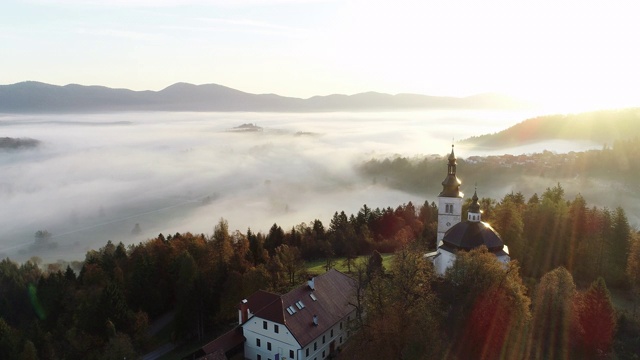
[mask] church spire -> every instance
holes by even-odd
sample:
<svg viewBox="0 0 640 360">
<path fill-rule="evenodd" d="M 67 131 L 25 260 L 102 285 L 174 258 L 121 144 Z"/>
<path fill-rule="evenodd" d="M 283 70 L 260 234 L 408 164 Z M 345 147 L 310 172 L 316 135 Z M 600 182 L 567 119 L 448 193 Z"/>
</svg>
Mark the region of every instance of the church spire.
<svg viewBox="0 0 640 360">
<path fill-rule="evenodd" d="M 456 173 L 457 161 L 454 151 L 454 146 L 452 143 L 452 149 L 450 154 L 448 158 L 448 166 L 447 177 L 442 181 L 443 189 L 439 196 L 444 197 L 463 197 L 463 194 L 461 193 L 459 188 L 462 182 L 457 178 Z"/>
<path fill-rule="evenodd" d="M 472 203 L 469 207 L 468 212 L 468 221 L 474 222 L 478 222 L 481 221 L 481 213 L 480 206 L 478 202 L 479 199 L 477 195 L 477 186 L 472 197 Z"/>
</svg>

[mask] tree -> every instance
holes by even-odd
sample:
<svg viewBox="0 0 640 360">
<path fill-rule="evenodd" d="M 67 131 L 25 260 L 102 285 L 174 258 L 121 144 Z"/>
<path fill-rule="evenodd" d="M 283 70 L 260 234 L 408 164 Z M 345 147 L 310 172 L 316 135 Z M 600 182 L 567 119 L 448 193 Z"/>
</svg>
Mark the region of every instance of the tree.
<svg viewBox="0 0 640 360">
<path fill-rule="evenodd" d="M 567 359 L 575 346 L 580 330 L 576 308 L 576 288 L 571 275 L 564 267 L 559 267 L 545 274 L 541 279 L 536 289 L 533 307 L 533 316 L 530 342 L 528 347 L 530 356 L 537 359 L 555 358 Z"/>
<path fill-rule="evenodd" d="M 637 303 L 640 298 L 640 237 L 637 233 L 632 237 L 629 254 L 628 255 L 626 272 L 632 291 L 634 295 L 634 317 L 635 315 L 635 310 Z"/>
<path fill-rule="evenodd" d="M 579 296 L 577 305 L 579 322 L 582 332 L 582 348 L 584 355 L 590 358 L 596 358 L 611 351 L 616 325 L 616 313 L 612 303 L 610 294 L 603 278 L 599 277 L 596 281 L 593 282 L 588 290 Z"/>
<path fill-rule="evenodd" d="M 300 252 L 297 247 L 289 246 L 285 244 L 282 244 L 275 249 L 275 255 L 286 272 L 288 280 L 290 285 L 295 285 L 295 275 L 299 272 L 304 269 L 304 263 L 301 257 Z"/>
<path fill-rule="evenodd" d="M 100 360 L 111 360 L 134 359 L 138 358 L 138 355 L 134 348 L 128 335 L 123 333 L 119 333 L 112 337 L 109 341 L 103 350 L 102 354 L 97 358 Z"/>
<path fill-rule="evenodd" d="M 37 360 L 38 358 L 37 351 L 35 346 L 33 342 L 29 340 L 26 340 L 20 357 L 23 360 Z"/>
<path fill-rule="evenodd" d="M 231 236 L 229 232 L 228 223 L 225 219 L 221 218 L 218 223 L 214 228 L 214 233 L 212 237 L 213 248 L 217 257 L 225 266 L 228 265 L 233 255 L 233 247 L 232 240 Z"/>
<path fill-rule="evenodd" d="M 15 359 L 17 358 L 16 354 L 18 353 L 18 339 L 17 332 L 10 326 L 6 322 L 1 316 L 0 318 L 0 358 L 5 359 Z"/>
<path fill-rule="evenodd" d="M 492 359 L 501 357 L 508 358 L 517 358 L 521 356 L 524 341 L 522 334 L 530 319 L 530 300 L 526 294 L 526 289 L 519 274 L 518 262 L 511 262 L 506 266 L 497 260 L 496 256 L 488 251 L 486 247 L 482 246 L 469 252 L 458 252 L 455 263 L 446 271 L 441 289 L 441 298 L 444 303 L 447 315 L 444 327 L 453 340 L 450 351 L 461 358 L 473 358 Z"/>
<path fill-rule="evenodd" d="M 609 270 L 604 274 L 608 275 L 608 281 L 611 283 L 619 286 L 624 284 L 624 275 L 626 268 L 626 263 L 630 245 L 631 229 L 623 207 L 617 207 L 613 214 L 613 221 L 611 234 L 611 238 L 609 240 L 607 263 L 606 269 Z"/>
<path fill-rule="evenodd" d="M 366 318 L 362 321 L 360 329 L 350 341 L 350 346 L 345 349 L 344 357 L 351 359 L 428 359 L 441 357 L 439 336 L 439 328 L 437 300 L 431 288 L 431 284 L 435 275 L 431 266 L 423 258 L 421 253 L 404 248 L 395 253 L 389 276 L 379 276 L 366 280 L 365 296 L 360 299 Z M 365 277 L 366 270 L 359 266 L 358 271 L 360 283 Z"/>
<path fill-rule="evenodd" d="M 495 220 L 492 224 L 501 235 L 509 249 L 510 256 L 514 259 L 519 259 L 522 263 L 526 253 L 524 250 L 524 224 L 521 211 L 521 206 L 510 197 L 505 197 L 502 202 L 496 206 L 495 213 Z"/>
<path fill-rule="evenodd" d="M 374 250 L 373 254 L 368 257 L 366 269 L 366 274 L 368 279 L 372 279 L 374 277 L 378 275 L 384 274 L 385 269 L 384 269 L 382 256 L 380 254 L 377 250 Z"/>
<path fill-rule="evenodd" d="M 201 323 L 202 319 L 199 307 L 199 297 L 196 293 L 196 283 L 198 275 L 197 265 L 193 257 L 187 251 L 183 251 L 177 259 L 174 266 L 176 269 L 175 273 L 176 295 L 176 313 L 174 323 L 174 335 L 176 339 L 183 339 L 187 338 L 197 329 L 200 335 Z"/>
<path fill-rule="evenodd" d="M 276 248 L 282 244 L 283 244 L 285 236 L 283 229 L 275 223 L 274 223 L 265 239 L 264 244 L 264 248 L 268 251 L 270 255 L 273 255 Z"/>
</svg>

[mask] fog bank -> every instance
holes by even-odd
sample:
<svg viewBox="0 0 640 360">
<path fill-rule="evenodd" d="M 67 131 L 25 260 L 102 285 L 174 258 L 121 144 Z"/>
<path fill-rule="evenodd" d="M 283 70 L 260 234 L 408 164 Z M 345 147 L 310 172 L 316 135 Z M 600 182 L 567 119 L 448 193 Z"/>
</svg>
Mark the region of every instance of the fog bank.
<svg viewBox="0 0 640 360">
<path fill-rule="evenodd" d="M 354 166 L 367 159 L 395 155 L 412 156 L 448 153 L 452 140 L 499 131 L 533 114 L 479 111 L 429 111 L 421 112 L 288 114 L 266 113 L 123 113 L 117 114 L 0 116 L 0 136 L 37 139 L 42 142 L 36 150 L 0 151 L 0 255 L 19 260 L 37 255 L 47 260 L 83 258 L 85 251 L 103 246 L 109 240 L 131 244 L 162 234 L 188 231 L 209 234 L 220 217 L 227 219 L 232 230 L 267 231 L 274 222 L 286 229 L 300 223 L 320 219 L 326 225 L 335 211 L 356 212 L 365 203 L 372 208 L 393 206 L 412 201 L 416 204 L 436 200 L 437 194 L 410 194 L 373 184 L 369 179 L 360 179 L 354 172 Z M 53 235 L 45 244 L 34 245 L 34 233 L 45 229 Z M 228 130 L 249 122 L 263 131 L 233 132 Z M 485 154 L 460 147 L 456 151 L 462 157 Z M 131 234 L 136 224 L 141 228 L 139 233 Z M 567 150 L 576 150 L 567 142 Z"/>
</svg>

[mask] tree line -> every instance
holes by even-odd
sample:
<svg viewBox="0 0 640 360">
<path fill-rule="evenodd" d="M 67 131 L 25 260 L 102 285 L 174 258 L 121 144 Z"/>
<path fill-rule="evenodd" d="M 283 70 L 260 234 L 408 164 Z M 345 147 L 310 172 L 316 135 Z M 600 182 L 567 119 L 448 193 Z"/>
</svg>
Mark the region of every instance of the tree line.
<svg viewBox="0 0 640 360">
<path fill-rule="evenodd" d="M 362 336 L 385 334 L 384 324 L 403 324 L 428 338 L 446 335 L 456 343 L 475 343 L 457 337 L 461 334 L 475 334 L 475 328 L 457 332 L 471 318 L 479 318 L 473 323 L 504 315 L 500 309 L 504 305 L 523 318 L 512 324 L 528 329 L 521 345 L 525 349 L 539 343 L 530 334 L 545 322 L 532 322 L 543 280 L 560 267 L 563 273 L 548 280 L 553 284 L 584 287 L 602 277 L 609 286 L 640 291 L 640 247 L 637 234 L 632 230 L 622 208 L 611 210 L 587 205 L 581 196 L 568 200 L 560 184 L 528 199 L 521 193 L 506 194 L 501 200 L 482 198 L 483 220 L 490 222 L 502 236 L 516 263 L 505 273 L 470 260 L 476 266 L 486 266 L 491 269 L 450 271 L 444 280 L 436 278 L 421 254 L 435 248 L 438 209 L 434 201 L 417 207 L 410 203 L 384 209 L 372 209 L 365 205 L 354 215 L 336 211 L 327 226 L 317 219 L 285 230 L 275 223 L 267 233 L 231 231 L 225 219 L 220 219 L 210 235 L 185 233 L 158 237 L 133 245 L 107 243 L 103 248 L 87 252 L 79 273 L 71 269 L 41 268 L 32 260 L 19 265 L 8 258 L 0 261 L 0 359 L 89 359 L 134 358 L 156 346 L 149 330 L 152 323 L 165 314 L 173 314 L 171 337 L 174 341 L 211 338 L 227 329 L 235 321 L 237 301 L 260 289 L 283 293 L 306 278 L 304 261 L 324 259 L 329 270 L 340 257 L 354 277 L 361 277 L 364 296 L 359 306 L 372 322 L 377 310 L 382 316 L 379 325 L 368 324 Z M 397 252 L 393 269 L 385 273 L 375 266 L 363 270 L 357 256 L 380 253 Z M 492 279 L 502 279 L 498 287 L 490 280 L 466 276 L 478 271 L 488 271 Z M 459 299 L 476 299 L 483 311 L 461 307 Z M 402 308 L 402 317 L 389 319 L 386 305 Z M 511 331 L 496 327 L 496 348 Z M 441 349 L 463 357 L 464 348 Z M 424 349 L 408 343 L 415 355 Z M 571 303 L 578 302 L 576 292 L 571 290 Z M 533 302 L 519 297 L 520 293 L 532 296 Z M 439 330 L 433 333 L 425 333 L 424 326 Z M 401 343 L 395 351 L 407 351 Z M 431 314 L 426 318 L 418 317 L 417 313 Z M 476 292 L 472 286 L 486 286 Z M 378 308 L 368 308 L 376 300 Z M 426 309 L 440 309 L 434 314 Z M 408 278 L 395 278 L 403 274 Z"/>
<path fill-rule="evenodd" d="M 511 187 L 515 184 L 520 188 L 532 188 L 532 192 L 540 188 L 528 182 L 533 178 L 555 179 L 574 183 L 576 187 L 586 191 L 600 180 L 613 188 L 621 188 L 634 195 L 640 190 L 637 184 L 637 175 L 640 170 L 640 140 L 637 137 L 625 140 L 620 140 L 604 145 L 602 149 L 558 154 L 548 151 L 540 153 L 515 156 L 511 155 L 479 156 L 458 159 L 458 170 L 463 169 L 465 173 L 473 174 L 474 180 L 480 184 L 487 184 L 496 189 Z M 368 160 L 357 167 L 357 171 L 375 183 L 402 190 L 423 194 L 432 194 L 440 191 L 438 182 L 432 181 L 442 176 L 442 164 L 446 162 L 446 157 L 436 156 L 416 158 L 398 157 Z"/>
</svg>

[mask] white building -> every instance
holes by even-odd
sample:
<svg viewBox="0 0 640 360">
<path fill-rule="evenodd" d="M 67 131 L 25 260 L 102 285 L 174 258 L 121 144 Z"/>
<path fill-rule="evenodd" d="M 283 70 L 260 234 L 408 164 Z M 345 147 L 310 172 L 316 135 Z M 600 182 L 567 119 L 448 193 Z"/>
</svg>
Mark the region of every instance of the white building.
<svg viewBox="0 0 640 360">
<path fill-rule="evenodd" d="M 483 245 L 487 247 L 489 251 L 495 254 L 501 262 L 507 264 L 510 260 L 508 249 L 497 232 L 487 223 L 481 221 L 481 211 L 478 202 L 477 192 L 474 192 L 466 221 L 461 222 L 463 193 L 459 189 L 461 183 L 456 174 L 456 158 L 452 147 L 452 151 L 448 158 L 448 174 L 442 183 L 443 190 L 438 197 L 438 222 L 437 251 L 426 254 L 425 257 L 432 261 L 438 274 L 443 275 L 454 262 L 458 251 L 468 251 Z"/>
<path fill-rule="evenodd" d="M 307 284 L 299 287 L 283 295 L 279 295 L 260 290 L 241 302 L 239 306 L 239 326 L 235 329 L 202 348 L 205 354 L 225 352 L 243 342 L 244 358 L 252 360 L 319 360 L 327 358 L 342 346 L 349 336 L 348 323 L 355 318 L 355 308 L 352 304 L 356 288 L 356 281 L 350 277 L 333 269 L 324 274 L 309 280 Z"/>
</svg>

